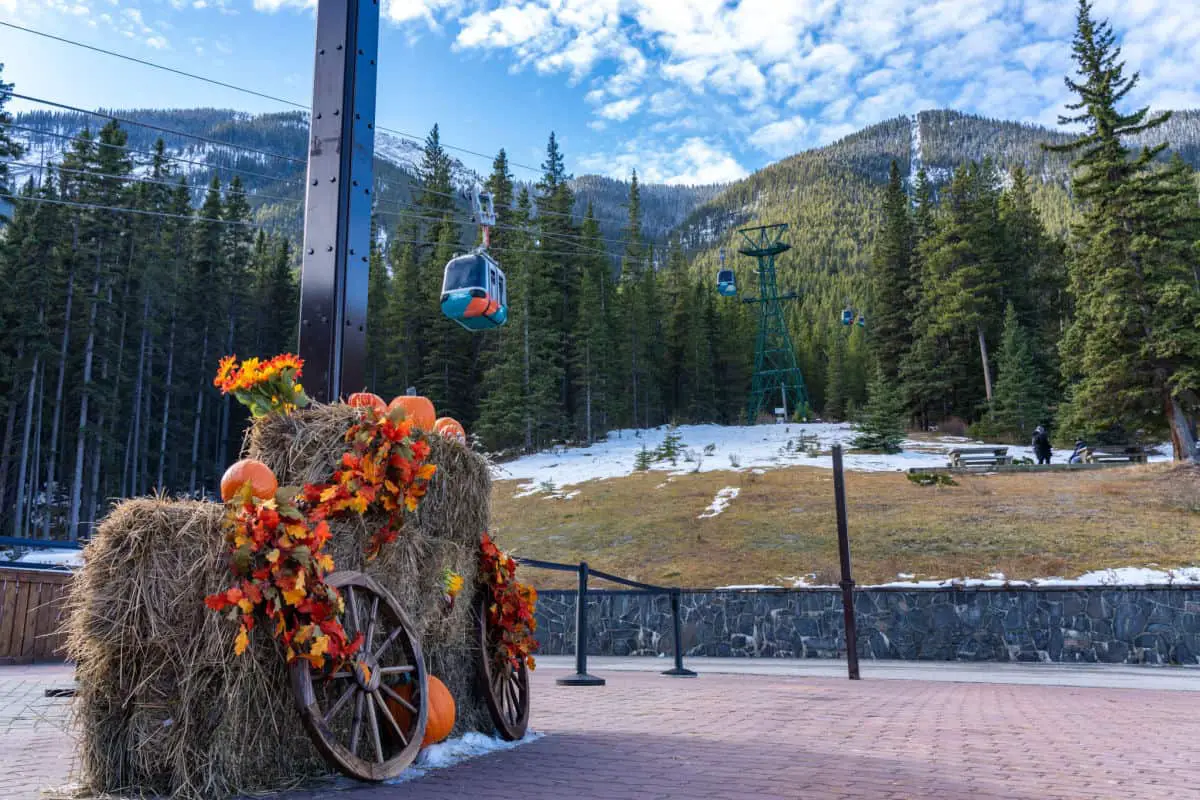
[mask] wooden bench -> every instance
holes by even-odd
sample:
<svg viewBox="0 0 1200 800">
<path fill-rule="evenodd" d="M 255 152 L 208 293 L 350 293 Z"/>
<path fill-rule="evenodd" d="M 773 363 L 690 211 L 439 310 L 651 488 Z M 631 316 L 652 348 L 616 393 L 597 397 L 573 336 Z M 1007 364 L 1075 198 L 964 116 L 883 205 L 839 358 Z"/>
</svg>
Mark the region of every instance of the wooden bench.
<svg viewBox="0 0 1200 800">
<path fill-rule="evenodd" d="M 948 466 L 954 469 L 980 469 L 984 470 L 1012 463 L 1012 457 L 1008 455 L 1008 447 L 963 447 L 950 450 L 950 460 Z"/>
<path fill-rule="evenodd" d="M 1147 454 L 1144 447 L 1140 445 L 1116 445 L 1112 446 L 1100 446 L 1084 448 L 1084 463 L 1110 463 L 1125 462 L 1137 464 L 1147 462 Z"/>
</svg>

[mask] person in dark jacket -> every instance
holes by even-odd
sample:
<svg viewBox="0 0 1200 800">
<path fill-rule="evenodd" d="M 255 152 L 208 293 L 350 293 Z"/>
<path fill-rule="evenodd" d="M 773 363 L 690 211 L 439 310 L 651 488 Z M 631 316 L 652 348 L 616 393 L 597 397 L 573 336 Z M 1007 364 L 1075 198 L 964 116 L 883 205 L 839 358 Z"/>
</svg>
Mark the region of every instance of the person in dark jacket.
<svg viewBox="0 0 1200 800">
<path fill-rule="evenodd" d="M 1037 464 L 1049 464 L 1051 459 L 1051 444 L 1045 429 L 1043 426 L 1039 425 L 1035 430 L 1032 441 L 1032 445 L 1037 459 Z"/>
</svg>

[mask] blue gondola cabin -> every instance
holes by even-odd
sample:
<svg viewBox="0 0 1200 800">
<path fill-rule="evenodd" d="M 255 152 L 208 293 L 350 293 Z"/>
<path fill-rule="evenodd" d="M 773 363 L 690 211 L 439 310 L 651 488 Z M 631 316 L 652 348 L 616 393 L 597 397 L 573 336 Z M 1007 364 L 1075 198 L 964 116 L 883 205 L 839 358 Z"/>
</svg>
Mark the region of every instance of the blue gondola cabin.
<svg viewBox="0 0 1200 800">
<path fill-rule="evenodd" d="M 848 326 L 852 324 L 854 320 L 854 311 L 848 308 L 842 312 L 841 321 L 844 326 Z"/>
<path fill-rule="evenodd" d="M 723 269 L 718 271 L 717 282 L 718 293 L 722 296 L 733 296 L 737 294 L 737 289 L 734 271 L 729 269 Z"/>
<path fill-rule="evenodd" d="M 505 276 L 497 263 L 485 253 L 477 252 L 453 258 L 445 267 L 441 301 L 441 307 L 444 315 L 469 330 L 484 330 L 502 326 L 507 318 L 507 289 Z"/>
</svg>

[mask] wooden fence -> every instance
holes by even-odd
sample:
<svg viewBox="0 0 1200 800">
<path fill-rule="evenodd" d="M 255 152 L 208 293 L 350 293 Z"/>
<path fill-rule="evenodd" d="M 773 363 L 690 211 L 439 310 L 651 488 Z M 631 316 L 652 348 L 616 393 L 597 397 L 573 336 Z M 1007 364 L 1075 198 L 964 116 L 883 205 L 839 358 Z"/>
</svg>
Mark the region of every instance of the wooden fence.
<svg viewBox="0 0 1200 800">
<path fill-rule="evenodd" d="M 62 661 L 64 657 L 60 650 L 66 639 L 60 628 L 63 604 L 72 577 L 70 573 L 42 570 L 31 570 L 0 567 L 0 664 L 22 664 L 37 661 Z"/>
</svg>

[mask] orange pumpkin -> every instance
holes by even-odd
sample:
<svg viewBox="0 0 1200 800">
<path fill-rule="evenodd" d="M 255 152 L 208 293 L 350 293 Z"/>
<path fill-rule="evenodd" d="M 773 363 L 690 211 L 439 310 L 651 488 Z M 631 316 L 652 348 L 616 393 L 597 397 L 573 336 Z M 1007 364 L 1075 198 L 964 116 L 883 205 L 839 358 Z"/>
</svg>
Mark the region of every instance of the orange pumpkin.
<svg viewBox="0 0 1200 800">
<path fill-rule="evenodd" d="M 428 431 L 433 429 L 436 421 L 436 414 L 433 404 L 428 398 L 421 396 L 399 396 L 394 399 L 388 407 L 389 412 L 398 407 L 404 409 L 406 418 L 410 419 L 414 428 Z"/>
<path fill-rule="evenodd" d="M 442 417 L 437 419 L 434 425 L 434 431 L 446 438 L 455 440 L 465 444 L 467 440 L 465 430 L 461 424 L 453 418 L 447 417 Z"/>
<path fill-rule="evenodd" d="M 230 466 L 225 472 L 221 480 L 221 497 L 226 502 L 230 501 L 245 484 L 249 483 L 253 497 L 264 499 L 273 498 L 278 488 L 277 478 L 268 466 L 262 462 L 254 459 L 243 459 Z"/>
<path fill-rule="evenodd" d="M 420 747 L 424 748 L 444 740 L 448 737 L 454 727 L 456 712 L 455 701 L 444 683 L 437 677 L 431 675 L 427 677 L 428 696 L 427 700 L 428 708 L 426 730 Z M 402 705 L 388 696 L 386 702 L 388 707 L 401 729 L 407 730 L 411 723 L 411 713 Z M 407 701 L 411 701 L 412 693 L 412 683 L 397 688 L 396 693 Z"/>
<path fill-rule="evenodd" d="M 386 413 L 387 405 L 383 399 L 376 394 L 363 392 L 352 394 L 348 399 L 347 404 L 353 407 L 368 407 L 373 408 L 380 414 Z"/>
</svg>

